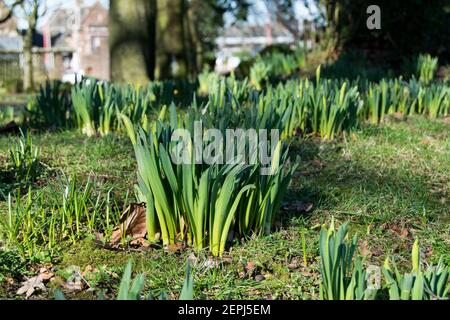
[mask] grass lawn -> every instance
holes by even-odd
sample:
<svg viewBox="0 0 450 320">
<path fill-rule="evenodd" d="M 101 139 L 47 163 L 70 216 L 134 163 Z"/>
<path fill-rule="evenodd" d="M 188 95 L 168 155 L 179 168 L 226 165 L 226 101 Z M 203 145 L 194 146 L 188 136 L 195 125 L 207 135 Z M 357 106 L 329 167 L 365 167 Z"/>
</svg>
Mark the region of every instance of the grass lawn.
<svg viewBox="0 0 450 320">
<path fill-rule="evenodd" d="M 0 297 L 13 297 L 22 279 L 17 275 L 25 273 L 33 276 L 44 264 L 50 264 L 57 276 L 51 285 L 57 287 L 59 282 L 66 281 L 71 269 L 78 267 L 88 275 L 92 290 L 67 295 L 73 298 L 95 298 L 97 292 L 103 290 L 110 295 L 117 288 L 124 266 L 130 257 L 135 260 L 135 271 L 146 273 L 146 285 L 155 297 L 164 292 L 174 299 L 179 295 L 185 274 L 186 260 L 190 260 L 195 271 L 195 296 L 199 299 L 319 299 L 318 244 L 320 225 L 330 222 L 332 215 L 340 223 L 351 219 L 352 232 L 360 234 L 360 251 L 367 259 L 367 263 L 381 266 L 387 255 L 393 256 L 400 266 L 410 269 L 410 251 L 415 238 L 420 237 L 424 260 L 435 263 L 441 254 L 450 262 L 450 121 L 446 120 L 433 121 L 420 117 L 413 117 L 404 122 L 393 118 L 380 126 L 367 126 L 334 143 L 323 143 L 313 137 L 292 138 L 291 154 L 301 156 L 301 163 L 288 194 L 285 207 L 277 224 L 277 230 L 267 237 L 256 237 L 233 245 L 222 260 L 216 263 L 205 253 L 195 253 L 189 250 L 169 252 L 159 248 L 116 250 L 102 248 L 93 238 L 76 243 L 63 243 L 51 255 L 23 261 L 16 256 L 0 251 Z M 106 193 L 112 188 L 118 198 L 132 197 L 136 176 L 134 153 L 127 137 L 87 138 L 75 131 L 58 133 L 34 134 L 34 143 L 42 148 L 42 161 L 47 168 L 33 189 L 51 193 L 63 174 L 77 176 L 78 181 L 85 182 L 89 178 L 97 180 L 97 191 Z M 0 173 L 6 166 L 10 137 L 1 136 L 0 141 Z M 5 193 L 10 192 L 14 187 L 0 180 L 0 188 Z M 7 202 L 0 197 L 0 214 L 7 211 Z M 302 249 L 302 232 L 305 236 L 306 257 Z M 53 297 L 50 290 L 39 298 Z M 309 204 L 313 205 L 312 210 L 304 210 Z"/>
</svg>

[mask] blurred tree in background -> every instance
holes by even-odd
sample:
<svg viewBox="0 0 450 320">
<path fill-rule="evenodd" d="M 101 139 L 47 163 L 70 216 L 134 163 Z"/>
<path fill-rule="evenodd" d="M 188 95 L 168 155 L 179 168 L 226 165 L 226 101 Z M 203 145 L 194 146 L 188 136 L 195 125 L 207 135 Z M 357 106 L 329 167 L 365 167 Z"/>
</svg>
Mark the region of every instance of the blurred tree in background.
<svg viewBox="0 0 450 320">
<path fill-rule="evenodd" d="M 110 0 L 110 17 L 109 22 L 111 65 L 111 76 L 114 81 L 123 82 L 144 83 L 151 79 L 155 79 L 156 54 L 155 50 L 156 44 L 156 28 L 157 6 L 157 0 L 130 0 L 126 1 L 118 0 Z"/>
<path fill-rule="evenodd" d="M 112 78 L 116 81 L 127 81 L 140 82 L 155 79 L 195 77 L 206 64 L 213 63 L 215 40 L 224 24 L 226 14 L 238 20 L 246 18 L 249 8 L 254 1 L 248 0 L 133 0 L 127 1 L 111 0 L 110 21 Z M 426 52 L 441 57 L 441 61 L 449 60 L 450 52 L 450 0 L 413 0 L 403 1 L 381 0 L 374 2 L 370 0 L 301 0 L 308 9 L 314 6 L 315 10 L 310 10 L 314 23 L 322 45 L 332 52 L 354 50 L 364 51 L 371 60 L 376 60 L 396 65 L 406 57 Z M 269 12 L 277 21 L 290 30 L 298 41 L 303 37 L 298 32 L 294 0 L 264 0 Z M 368 30 L 367 25 L 367 8 L 374 4 L 381 7 L 382 30 Z"/>
<path fill-rule="evenodd" d="M 224 25 L 226 13 L 237 19 L 245 19 L 250 5 L 250 0 L 131 0 L 127 1 L 110 0 L 110 41 L 112 77 L 113 81 L 141 83 L 156 79 L 195 77 L 200 72 L 204 65 L 211 62 L 216 39 L 220 29 Z"/>
<path fill-rule="evenodd" d="M 390 59 L 394 62 L 403 57 L 427 52 L 448 60 L 450 55 L 450 0 L 411 0 L 403 1 L 381 0 L 374 1 L 368 0 L 314 0 L 319 9 L 317 21 L 325 22 L 326 34 L 336 38 L 338 47 L 345 49 L 362 49 L 372 55 Z M 370 5 L 378 5 L 381 10 L 382 30 L 368 30 L 367 25 L 368 15 L 366 11 Z M 305 0 L 305 5 L 310 2 Z"/>
<path fill-rule="evenodd" d="M 45 0 L 16 0 L 1 4 L 4 13 L 0 14 L 0 24 L 8 21 L 14 14 L 23 20 L 27 26 L 21 33 L 23 40 L 24 68 L 24 89 L 28 91 L 34 91 L 35 89 L 33 58 L 33 43 L 36 33 L 38 22 L 46 13 L 47 9 L 47 5 Z"/>
</svg>

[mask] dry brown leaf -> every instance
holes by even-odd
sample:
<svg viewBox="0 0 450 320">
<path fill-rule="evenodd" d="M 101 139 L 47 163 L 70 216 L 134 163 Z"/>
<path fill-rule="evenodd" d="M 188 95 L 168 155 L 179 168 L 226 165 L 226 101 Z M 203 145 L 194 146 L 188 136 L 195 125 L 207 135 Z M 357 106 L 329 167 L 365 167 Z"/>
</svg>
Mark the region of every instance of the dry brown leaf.
<svg viewBox="0 0 450 320">
<path fill-rule="evenodd" d="M 38 276 L 27 279 L 24 283 L 23 281 L 21 288 L 19 288 L 16 294 L 19 295 L 25 295 L 27 299 L 31 297 L 34 293 L 34 292 L 39 290 L 44 291 L 46 291 L 46 288 L 44 284 L 42 279 Z"/>
<path fill-rule="evenodd" d="M 221 260 L 222 264 L 229 264 L 233 263 L 233 258 L 231 256 L 224 254 Z"/>
<path fill-rule="evenodd" d="M 256 263 L 252 261 L 250 262 L 248 262 L 246 266 L 246 270 L 247 272 L 251 272 L 251 271 L 255 270 L 256 266 Z"/>
<path fill-rule="evenodd" d="M 11 286 L 15 284 L 15 283 L 14 279 L 10 277 L 6 277 L 4 280 L 6 284 Z"/>
<path fill-rule="evenodd" d="M 17 295 L 25 295 L 27 299 L 33 295 L 35 291 L 46 291 L 45 283 L 49 281 L 53 278 L 54 278 L 54 274 L 48 269 L 50 268 L 41 268 L 39 271 L 39 275 L 36 276 L 31 278 L 26 278 L 26 281 L 23 282 L 21 288 L 17 291 Z"/>
<path fill-rule="evenodd" d="M 400 238 L 405 239 L 408 237 L 409 233 L 407 229 L 403 229 L 400 234 Z"/>
<path fill-rule="evenodd" d="M 113 232 L 111 242 L 116 245 L 124 237 L 130 237 L 134 240 L 140 239 L 145 237 L 147 233 L 146 224 L 146 207 L 144 203 L 140 204 L 131 204 L 127 209 L 122 215 L 120 219 L 120 225 Z"/>
<path fill-rule="evenodd" d="M 168 245 L 166 248 L 169 252 L 171 252 L 175 253 L 183 251 L 186 247 L 186 244 L 183 242 L 176 242 L 178 243 Z"/>
<path fill-rule="evenodd" d="M 46 268 L 41 268 L 39 272 L 41 272 L 36 276 L 31 278 L 27 278 L 25 282 L 23 282 L 21 288 L 17 291 L 17 295 L 25 295 L 27 299 L 33 295 L 35 291 L 46 291 L 46 288 L 44 283 L 47 282 L 53 278 L 54 278 L 54 274 L 51 272 Z"/>
<path fill-rule="evenodd" d="M 368 257 L 372 256 L 372 253 L 369 247 L 369 244 L 367 240 L 363 242 L 359 245 L 359 248 L 362 256 L 364 257 Z"/>
<path fill-rule="evenodd" d="M 150 243 L 144 238 L 139 238 L 130 242 L 130 245 L 136 247 L 141 247 L 146 248 L 150 247 Z"/>
</svg>

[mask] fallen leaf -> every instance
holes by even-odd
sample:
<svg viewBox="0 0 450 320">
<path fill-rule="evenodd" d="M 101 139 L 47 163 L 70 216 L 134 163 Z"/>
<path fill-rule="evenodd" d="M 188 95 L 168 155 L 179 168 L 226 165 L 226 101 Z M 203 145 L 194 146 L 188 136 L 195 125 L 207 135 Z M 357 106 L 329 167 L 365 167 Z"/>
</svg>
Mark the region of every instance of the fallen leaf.
<svg viewBox="0 0 450 320">
<path fill-rule="evenodd" d="M 25 295 L 27 299 L 33 295 L 35 291 L 41 290 L 42 291 L 46 291 L 45 283 L 49 281 L 53 278 L 54 278 L 54 274 L 47 268 L 41 268 L 39 271 L 39 275 L 36 276 L 31 278 L 26 278 L 26 282 L 25 280 L 21 285 L 21 288 L 17 291 L 17 295 L 21 295 L 25 294 Z"/>
<path fill-rule="evenodd" d="M 246 270 L 247 272 L 251 272 L 251 271 L 255 270 L 256 266 L 255 262 L 251 261 L 252 262 L 248 262 L 246 266 Z"/>
<path fill-rule="evenodd" d="M 359 245 L 360 252 L 363 257 L 368 257 L 372 256 L 372 253 L 370 249 L 369 248 L 369 244 L 367 240 L 363 242 Z"/>
<path fill-rule="evenodd" d="M 21 288 L 17 291 L 17 295 L 25 295 L 27 299 L 31 297 L 34 293 L 36 290 L 46 291 L 46 288 L 44 284 L 42 279 L 38 276 L 27 279 L 24 283 L 23 281 Z"/>
<path fill-rule="evenodd" d="M 174 253 L 183 251 L 186 247 L 186 244 L 183 242 L 180 241 L 174 244 L 169 245 L 165 248 L 170 252 L 172 252 Z"/>
<path fill-rule="evenodd" d="M 139 238 L 130 242 L 130 245 L 133 246 L 138 247 L 142 247 L 146 248 L 150 247 L 150 243 L 144 238 Z"/>
<path fill-rule="evenodd" d="M 403 229 L 400 234 L 400 238 L 405 239 L 408 237 L 409 233 L 407 229 Z"/>
<path fill-rule="evenodd" d="M 147 233 L 146 222 L 146 207 L 144 203 L 140 204 L 131 204 L 127 209 L 122 215 L 120 219 L 120 226 L 116 227 L 113 232 L 111 242 L 115 244 L 119 243 L 123 237 L 130 237 L 134 240 L 140 239 L 145 237 Z"/>
<path fill-rule="evenodd" d="M 41 273 L 37 276 L 41 278 L 43 282 L 47 282 L 48 281 L 54 277 L 54 274 L 47 268 L 41 268 L 39 272 Z"/>
</svg>

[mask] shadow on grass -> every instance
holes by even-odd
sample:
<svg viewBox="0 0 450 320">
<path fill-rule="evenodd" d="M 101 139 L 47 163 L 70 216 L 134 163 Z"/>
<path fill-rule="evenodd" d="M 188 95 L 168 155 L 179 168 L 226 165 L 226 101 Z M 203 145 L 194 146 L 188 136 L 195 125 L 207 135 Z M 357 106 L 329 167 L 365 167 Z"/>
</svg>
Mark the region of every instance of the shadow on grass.
<svg viewBox="0 0 450 320">
<path fill-rule="evenodd" d="M 446 200 L 445 181 L 414 170 L 414 167 L 401 169 L 393 168 L 394 162 L 380 162 L 371 168 L 373 161 L 364 162 L 365 158 L 358 160 L 347 159 L 340 146 L 335 144 L 326 144 L 311 140 L 302 142 L 292 148 L 291 153 L 302 156 L 302 163 L 294 177 L 292 185 L 287 196 L 286 202 L 310 203 L 314 205 L 312 212 L 286 212 L 281 217 L 283 226 L 288 226 L 293 218 L 300 218 L 308 219 L 316 212 L 324 212 L 336 216 L 342 215 L 347 216 L 357 215 L 372 222 L 377 221 L 388 221 L 406 217 L 422 219 L 426 221 L 433 221 L 444 216 L 449 209 Z"/>
</svg>

